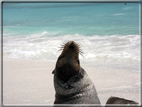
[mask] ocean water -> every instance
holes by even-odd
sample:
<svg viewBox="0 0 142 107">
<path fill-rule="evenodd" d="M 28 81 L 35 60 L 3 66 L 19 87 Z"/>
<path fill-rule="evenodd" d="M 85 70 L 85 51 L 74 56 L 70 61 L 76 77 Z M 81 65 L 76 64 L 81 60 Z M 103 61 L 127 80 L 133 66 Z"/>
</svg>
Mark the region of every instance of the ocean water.
<svg viewBox="0 0 142 107">
<path fill-rule="evenodd" d="M 72 40 L 76 42 L 81 45 L 81 49 L 83 52 L 83 58 L 80 54 L 80 60 L 85 63 L 89 64 L 93 64 L 98 67 L 107 67 L 121 69 L 127 69 L 140 72 L 140 46 L 139 23 L 139 3 L 127 3 L 126 5 L 123 3 L 3 3 L 3 53 L 11 58 L 28 59 L 40 60 L 49 61 L 56 61 L 61 52 L 62 51 L 58 51 L 64 42 Z"/>
</svg>

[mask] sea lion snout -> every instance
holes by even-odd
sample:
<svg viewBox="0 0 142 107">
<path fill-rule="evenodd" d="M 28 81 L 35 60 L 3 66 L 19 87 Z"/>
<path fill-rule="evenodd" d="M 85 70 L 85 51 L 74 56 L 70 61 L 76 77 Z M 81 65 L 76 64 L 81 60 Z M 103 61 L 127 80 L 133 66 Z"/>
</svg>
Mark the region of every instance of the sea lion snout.
<svg viewBox="0 0 142 107">
<path fill-rule="evenodd" d="M 71 44 L 70 43 L 69 48 L 72 48 L 73 50 L 74 46 L 74 43 L 72 41 Z"/>
</svg>

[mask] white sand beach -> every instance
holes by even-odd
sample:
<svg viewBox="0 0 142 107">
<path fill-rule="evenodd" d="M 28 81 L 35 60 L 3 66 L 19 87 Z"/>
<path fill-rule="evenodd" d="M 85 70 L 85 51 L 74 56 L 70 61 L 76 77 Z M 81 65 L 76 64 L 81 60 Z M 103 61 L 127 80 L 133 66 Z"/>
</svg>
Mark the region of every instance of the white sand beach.
<svg viewBox="0 0 142 107">
<path fill-rule="evenodd" d="M 53 76 L 52 72 L 55 67 L 55 62 L 42 61 L 25 59 L 16 59 L 8 58 L 4 56 L 3 61 L 3 98 L 4 104 L 53 104 L 55 92 L 53 82 Z M 136 101 L 136 102 L 140 103 L 140 73 L 138 72 L 127 71 L 123 70 L 94 68 L 94 67 L 81 62 L 81 65 L 86 71 L 94 83 L 99 97 L 102 104 L 105 104 L 108 98 L 112 96 L 122 97 L 127 99 Z"/>
</svg>

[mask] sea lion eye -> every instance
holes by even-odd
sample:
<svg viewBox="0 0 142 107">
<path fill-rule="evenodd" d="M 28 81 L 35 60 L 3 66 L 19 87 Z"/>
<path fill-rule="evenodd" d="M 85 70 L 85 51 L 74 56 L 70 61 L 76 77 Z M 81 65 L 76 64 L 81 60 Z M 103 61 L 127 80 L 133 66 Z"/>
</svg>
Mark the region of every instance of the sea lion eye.
<svg viewBox="0 0 142 107">
<path fill-rule="evenodd" d="M 75 60 L 79 63 L 77 64 L 80 64 L 79 60 Z"/>
</svg>

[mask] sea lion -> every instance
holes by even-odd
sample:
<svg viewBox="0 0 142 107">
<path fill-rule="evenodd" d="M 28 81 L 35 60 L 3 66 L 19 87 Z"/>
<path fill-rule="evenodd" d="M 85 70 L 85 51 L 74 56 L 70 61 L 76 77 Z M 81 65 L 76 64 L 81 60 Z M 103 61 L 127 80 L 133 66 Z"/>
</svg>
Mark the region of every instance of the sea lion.
<svg viewBox="0 0 142 107">
<path fill-rule="evenodd" d="M 63 46 L 63 50 L 59 57 L 58 57 L 55 68 L 52 73 L 54 74 L 54 86 L 56 94 L 55 95 L 55 99 L 54 104 L 101 104 L 96 91 L 95 87 L 93 83 L 89 77 L 86 72 L 80 65 L 79 57 L 80 51 L 78 44 L 73 41 L 69 41 Z"/>
<path fill-rule="evenodd" d="M 107 100 L 106 105 L 109 104 L 115 104 L 119 105 L 117 104 L 122 105 L 123 104 L 130 105 L 139 104 L 137 102 L 130 100 L 122 98 L 116 97 L 112 97 L 112 96 Z M 115 105 L 115 107 L 116 107 L 116 106 Z"/>
</svg>

